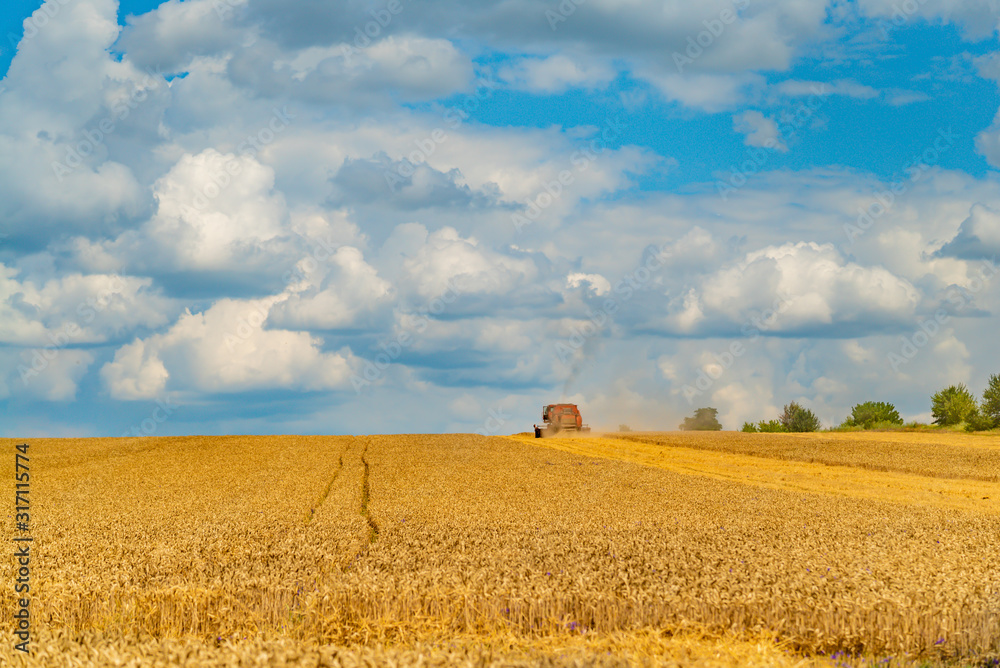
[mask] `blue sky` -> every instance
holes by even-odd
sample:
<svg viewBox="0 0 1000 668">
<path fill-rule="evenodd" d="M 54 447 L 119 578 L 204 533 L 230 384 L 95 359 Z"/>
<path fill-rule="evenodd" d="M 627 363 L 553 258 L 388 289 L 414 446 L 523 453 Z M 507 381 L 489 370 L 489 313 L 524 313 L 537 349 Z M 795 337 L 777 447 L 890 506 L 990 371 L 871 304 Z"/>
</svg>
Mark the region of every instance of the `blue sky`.
<svg viewBox="0 0 1000 668">
<path fill-rule="evenodd" d="M 598 427 L 672 428 L 699 406 L 716 406 L 726 428 L 774 415 L 789 400 L 808 405 L 829 426 L 862 400 L 892 400 L 906 417 L 929 420 L 929 395 L 947 384 L 965 382 L 978 393 L 996 366 L 997 253 L 1000 241 L 997 3 L 992 1 L 711 0 L 703 3 L 592 1 L 576 5 L 539 0 L 463 3 L 454 0 L 279 3 L 275 0 L 204 0 L 116 3 L 111 0 L 54 0 L 4 5 L 0 128 L 0 429 L 9 436 L 217 433 L 333 433 L 485 431 L 523 431 L 546 402 L 570 399 Z"/>
</svg>

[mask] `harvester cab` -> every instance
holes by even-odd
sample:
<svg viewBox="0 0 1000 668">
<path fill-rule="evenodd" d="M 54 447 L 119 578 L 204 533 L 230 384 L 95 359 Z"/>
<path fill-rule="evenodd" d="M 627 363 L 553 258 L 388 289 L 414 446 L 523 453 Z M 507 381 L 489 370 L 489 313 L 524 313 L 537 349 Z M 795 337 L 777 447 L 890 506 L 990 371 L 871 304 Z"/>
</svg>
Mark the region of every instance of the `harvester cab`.
<svg viewBox="0 0 1000 668">
<path fill-rule="evenodd" d="M 543 407 L 542 414 L 543 426 L 534 425 L 535 438 L 540 438 L 554 435 L 560 432 L 590 432 L 590 427 L 584 424 L 577 405 L 571 404 L 554 404 Z"/>
</svg>

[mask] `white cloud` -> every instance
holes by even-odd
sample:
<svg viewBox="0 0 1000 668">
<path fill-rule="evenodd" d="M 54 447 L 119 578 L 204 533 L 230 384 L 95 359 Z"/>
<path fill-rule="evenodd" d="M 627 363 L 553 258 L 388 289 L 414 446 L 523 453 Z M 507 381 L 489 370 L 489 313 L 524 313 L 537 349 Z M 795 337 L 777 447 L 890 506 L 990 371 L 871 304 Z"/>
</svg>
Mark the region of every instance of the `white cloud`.
<svg viewBox="0 0 1000 668">
<path fill-rule="evenodd" d="M 858 5 L 862 13 L 884 22 L 889 30 L 902 28 L 920 19 L 939 24 L 954 23 L 961 26 L 967 39 L 978 41 L 989 38 L 997 33 L 998 25 L 997 6 L 993 0 L 924 0 L 909 2 L 899 2 L 899 0 L 859 0 Z"/>
<path fill-rule="evenodd" d="M 301 261 L 298 269 L 308 277 L 299 284 L 290 286 L 290 296 L 272 307 L 268 322 L 271 326 L 298 329 L 332 329 L 359 326 L 361 317 L 391 303 L 394 289 L 390 283 L 379 277 L 377 271 L 365 261 L 360 250 L 352 247 L 341 247 L 335 251 L 329 261 L 330 270 L 315 276 L 309 276 L 310 267 L 315 269 L 318 263 L 310 258 Z"/>
<path fill-rule="evenodd" d="M 573 58 L 564 54 L 557 54 L 543 58 L 524 58 L 500 69 L 499 76 L 517 88 L 537 93 L 550 94 L 562 93 L 571 88 L 597 89 L 604 87 L 616 77 L 616 70 L 606 63 L 593 59 Z"/>
<path fill-rule="evenodd" d="M 77 399 L 80 382 L 95 359 L 94 355 L 84 350 L 64 349 L 53 351 L 35 349 L 29 354 L 22 350 L 17 370 L 10 374 L 9 384 L 15 393 L 53 402 L 69 402 Z M 44 359 L 44 363 L 38 363 L 38 354 Z M 45 356 L 54 354 L 51 360 Z"/>
<path fill-rule="evenodd" d="M 756 110 L 749 110 L 733 116 L 735 131 L 745 135 L 744 143 L 748 146 L 763 147 L 785 152 L 789 149 L 780 136 L 777 123 L 773 118 L 768 117 Z"/>
<path fill-rule="evenodd" d="M 576 272 L 568 275 L 566 279 L 566 287 L 571 289 L 580 287 L 584 283 L 588 284 L 589 290 L 593 291 L 595 295 L 600 296 L 604 295 L 610 292 L 611 288 L 611 283 L 604 277 L 598 274 L 588 274 Z"/>
<path fill-rule="evenodd" d="M 34 347 L 74 345 L 103 342 L 140 327 L 157 327 L 167 322 L 170 313 L 178 307 L 151 289 L 152 279 L 116 274 L 70 274 L 47 280 L 41 286 L 30 280 L 17 281 L 17 270 L 0 265 L 0 344 Z"/>
<path fill-rule="evenodd" d="M 158 205 L 157 213 L 147 224 L 141 234 L 129 234 L 112 245 L 129 249 L 123 255 L 135 263 L 166 264 L 178 269 L 221 269 L 232 268 L 282 232 L 286 211 L 283 197 L 274 191 L 274 171 L 247 155 L 222 154 L 213 149 L 207 149 L 199 155 L 184 155 L 172 169 L 155 183 L 154 190 Z"/>
<path fill-rule="evenodd" d="M 846 261 L 830 244 L 822 245 L 812 242 L 801 242 L 769 247 L 749 253 L 741 260 L 706 277 L 698 287 L 689 290 L 673 315 L 667 318 L 668 327 L 683 332 L 694 332 L 735 326 L 768 334 L 820 331 L 836 336 L 853 336 L 883 325 L 912 318 L 921 297 L 913 285 L 880 267 L 865 267 Z"/>
<path fill-rule="evenodd" d="M 780 95 L 795 97 L 838 95 L 864 100 L 878 98 L 881 94 L 877 89 L 853 81 L 841 79 L 827 82 L 804 80 L 792 80 L 784 81 L 774 86 L 774 91 Z"/>
<path fill-rule="evenodd" d="M 185 394 L 200 404 L 198 422 L 163 429 L 205 428 L 213 409 L 230 416 L 238 400 L 260 410 L 255 429 L 286 408 L 269 401 L 275 389 L 296 392 L 295 415 L 274 418 L 287 429 L 365 429 L 373 406 L 389 399 L 401 406 L 399 428 L 441 429 L 440 405 L 472 410 L 521 401 L 526 425 L 560 385 L 607 419 L 640 420 L 679 397 L 671 393 L 728 346 L 733 332 L 788 296 L 771 328 L 707 395 L 727 422 L 768 417 L 774 406 L 802 396 L 834 416 L 860 385 L 924 410 L 926 396 L 911 388 L 939 382 L 949 366 L 974 381 L 995 337 L 993 318 L 958 316 L 902 375 L 887 372 L 886 353 L 955 285 L 968 286 L 976 268 L 965 257 L 996 245 L 997 179 L 938 169 L 927 171 L 860 238 L 846 240 L 843 228 L 888 185 L 854 168 L 762 169 L 726 202 L 717 197 L 707 170 L 729 170 L 712 145 L 647 142 L 649 110 L 700 139 L 721 120 L 702 114 L 728 113 L 750 147 L 778 139 L 776 107 L 815 94 L 889 105 L 917 102 L 925 94 L 883 84 L 901 69 L 871 71 L 878 88 L 842 76 L 839 63 L 814 59 L 856 27 L 853 6 L 816 0 L 753 0 L 722 28 L 715 21 L 733 0 L 653 3 L 589 0 L 555 31 L 543 20 L 548 0 L 480 4 L 438 0 L 410 4 L 364 48 L 347 48 L 371 16 L 364 3 L 348 2 L 336 13 L 312 4 L 264 0 L 227 4 L 221 17 L 213 0 L 168 1 L 117 32 L 117 5 L 110 0 L 47 4 L 58 15 L 20 47 L 0 95 L 0 213 L 7 238 L 0 253 L 0 391 L 11 403 L 76 399 L 97 415 L 118 415 L 119 401 Z M 339 396 L 359 352 L 414 326 L 415 312 L 446 301 L 446 312 L 434 317 L 364 402 Z M 133 274 L 76 340 L 23 389 L 16 368 L 81 315 L 77 307 L 96 297 L 122 264 Z M 545 113 L 543 127 L 497 123 L 510 89 L 583 98 L 589 108 L 571 116 Z M 610 297 L 622 307 L 573 360 L 561 361 L 552 347 L 584 322 L 582 313 Z M 61 181 L 51 167 L 111 115 L 116 125 Z M 669 261 L 625 297 L 615 287 L 628 284 L 650 247 L 672 249 Z M 253 155 L 239 146 L 266 127 L 275 109 L 290 109 L 294 121 Z M 925 15 L 968 22 L 977 6 L 927 0 Z M 510 219 L 544 194 L 553 201 L 519 234 Z M 420 163 L 410 179 L 392 191 L 384 173 L 408 160 Z M 975 316 L 986 316 L 1000 306 L 993 288 L 975 294 Z M 979 137 L 979 151 L 1000 166 L 996 127 Z M 681 72 L 673 56 L 699 38 L 709 42 Z M 141 70 L 159 65 L 178 75 L 170 84 Z M 617 147 L 582 158 L 607 132 Z M 976 59 L 981 77 L 996 78 L 994 58 Z M 472 94 L 476 74 L 505 82 Z M 144 98 L 125 117 L 113 116 L 136 92 Z M 102 379 L 112 399 L 79 390 Z M 553 184 L 568 170 L 573 180 L 553 196 Z M 644 100 L 614 116 L 616 103 Z"/>
<path fill-rule="evenodd" d="M 49 0 L 35 14 L 45 21 L 26 20 L 25 34 L 4 80 L 4 93 L 0 97 L 0 155 L 9 158 L 0 160 L 0 212 L 6 231 L 15 242 L 37 247 L 67 230 L 114 231 L 141 213 L 148 203 L 134 174 L 124 165 L 108 158 L 107 126 L 101 131 L 100 121 L 112 122 L 112 132 L 121 133 L 139 114 L 133 111 L 131 119 L 112 112 L 116 102 L 144 97 L 146 106 L 157 106 L 158 92 L 145 90 L 159 84 L 126 62 L 114 62 L 106 51 L 117 37 L 116 1 L 102 0 L 66 3 Z"/>
<path fill-rule="evenodd" d="M 235 85 L 253 90 L 266 89 L 271 95 L 282 94 L 309 102 L 336 103 L 364 109 L 376 106 L 389 108 L 394 96 L 411 101 L 430 100 L 460 92 L 468 87 L 473 77 L 472 63 L 451 41 L 414 35 L 388 36 L 359 51 L 347 43 L 328 44 L 295 51 L 286 51 L 267 39 L 261 39 L 250 48 L 236 51 L 226 65 L 225 74 Z"/>
<path fill-rule="evenodd" d="M 413 230 L 425 239 L 409 259 L 404 261 L 403 266 L 408 281 L 418 295 L 427 298 L 434 298 L 450 293 L 461 295 L 473 293 L 498 294 L 508 293 L 520 285 L 531 282 L 537 274 L 537 269 L 530 260 L 511 257 L 485 248 L 474 238 L 462 238 L 455 229 L 447 227 L 430 234 L 420 225 Z"/>
<path fill-rule="evenodd" d="M 663 73 L 648 72 L 643 75 L 670 101 L 675 101 L 687 107 L 713 113 L 733 108 L 740 104 L 759 96 L 765 85 L 764 77 L 756 74 L 695 74 L 685 75 L 667 72 Z"/>
<path fill-rule="evenodd" d="M 977 203 L 972 208 L 968 217 L 962 223 L 955 237 L 943 246 L 938 253 L 939 256 L 950 256 L 963 259 L 976 260 L 988 259 L 1000 254 L 1000 212 L 992 208 Z"/>
<path fill-rule="evenodd" d="M 101 375 L 112 397 L 122 400 L 153 399 L 168 391 L 193 391 L 209 393 L 230 393 L 254 390 L 283 389 L 311 390 L 342 389 L 349 383 L 352 356 L 348 350 L 335 353 L 321 352 L 321 340 L 305 332 L 263 329 L 267 314 L 276 299 L 269 298 L 261 300 L 220 300 L 203 313 L 186 313 L 165 333 L 138 340 L 117 350 L 113 360 L 103 366 Z"/>
</svg>

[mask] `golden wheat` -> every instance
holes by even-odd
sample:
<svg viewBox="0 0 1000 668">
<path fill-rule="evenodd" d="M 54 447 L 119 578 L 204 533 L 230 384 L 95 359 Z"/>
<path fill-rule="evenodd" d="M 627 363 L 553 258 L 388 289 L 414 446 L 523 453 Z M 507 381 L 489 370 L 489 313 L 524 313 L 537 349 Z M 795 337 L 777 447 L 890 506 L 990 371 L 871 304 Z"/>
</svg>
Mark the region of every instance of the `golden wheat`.
<svg viewBox="0 0 1000 668">
<path fill-rule="evenodd" d="M 989 434 L 969 434 L 946 431 L 930 432 L 831 432 L 758 434 L 735 432 L 616 433 L 615 438 L 649 444 L 700 449 L 770 458 L 865 468 L 870 470 L 900 472 L 932 477 L 978 480 L 993 482 L 1000 481 L 1000 436 Z"/>
<path fill-rule="evenodd" d="M 552 449 L 575 442 L 453 435 L 353 437 L 214 437 L 33 441 L 33 618 L 40 645 L 31 665 L 171 665 L 180 656 L 191 665 L 366 665 L 372 662 L 441 665 L 592 664 L 617 657 L 666 665 L 788 665 L 820 662 L 824 654 L 845 652 L 933 658 L 982 657 L 1000 649 L 1000 519 L 995 514 L 800 491 L 708 475 L 719 460 L 700 463 L 704 470 L 675 471 L 616 459 L 627 447 L 669 449 L 666 445 L 602 439 L 586 441 L 603 459 Z M 752 457 L 757 466 L 819 466 Z M 0 658 L 22 662 L 5 635 Z M 13 610 L 12 587 L 0 591 L 0 609 Z M 12 562 L 0 561 L 3 582 L 11 581 Z M 12 485 L 0 491 L 0 502 L 12 503 Z"/>
</svg>

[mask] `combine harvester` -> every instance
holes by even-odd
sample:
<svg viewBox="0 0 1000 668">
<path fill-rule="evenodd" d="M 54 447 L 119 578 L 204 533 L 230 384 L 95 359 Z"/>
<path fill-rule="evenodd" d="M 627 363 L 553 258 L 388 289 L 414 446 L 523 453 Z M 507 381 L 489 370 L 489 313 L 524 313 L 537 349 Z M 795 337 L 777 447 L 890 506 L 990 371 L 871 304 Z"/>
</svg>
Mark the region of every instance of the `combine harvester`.
<svg viewBox="0 0 1000 668">
<path fill-rule="evenodd" d="M 543 407 L 542 415 L 544 426 L 534 425 L 535 438 L 550 437 L 560 432 L 591 432 L 590 426 L 583 424 L 582 417 L 576 404 L 554 404 Z"/>
</svg>

